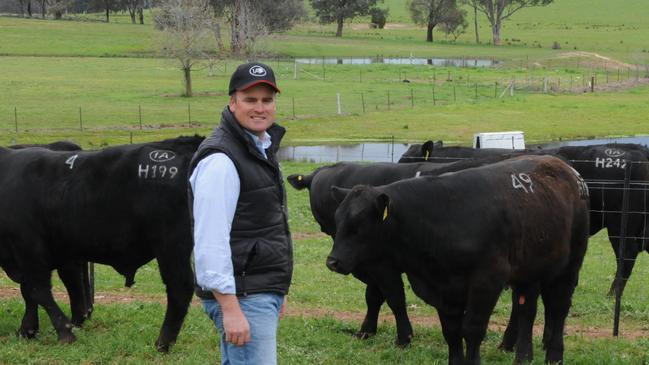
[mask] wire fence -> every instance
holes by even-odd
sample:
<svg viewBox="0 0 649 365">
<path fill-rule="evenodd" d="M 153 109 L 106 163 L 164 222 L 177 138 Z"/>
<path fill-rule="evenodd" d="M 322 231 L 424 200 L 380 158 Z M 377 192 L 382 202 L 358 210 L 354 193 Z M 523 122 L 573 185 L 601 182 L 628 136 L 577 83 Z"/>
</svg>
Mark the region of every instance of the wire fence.
<svg viewBox="0 0 649 365">
<path fill-rule="evenodd" d="M 486 71 L 494 68 L 476 66 L 479 62 L 498 63 L 495 59 L 467 59 L 404 58 L 378 56 L 363 58 L 348 57 L 305 59 L 272 58 L 260 60 L 273 66 L 277 77 L 286 87 L 276 100 L 279 120 L 331 117 L 342 115 L 358 115 L 370 112 L 400 110 L 419 107 L 433 107 L 456 104 L 473 104 L 515 97 L 522 95 L 597 92 L 626 87 L 649 81 L 649 67 L 643 64 L 625 68 L 605 69 L 582 68 L 556 71 L 549 67 Z M 108 104 L 102 100 L 89 100 L 86 105 L 74 105 L 74 101 L 64 100 L 56 105 L 43 103 L 12 105 L 10 101 L 0 103 L 0 132 L 8 133 L 76 130 L 80 131 L 115 130 L 130 131 L 171 127 L 192 129 L 215 125 L 219 121 L 220 106 L 227 103 L 228 93 L 204 92 L 193 98 L 164 98 L 134 103 L 124 100 Z M 215 77 L 225 85 L 230 74 L 241 61 L 223 61 L 206 68 L 207 77 Z M 459 66 L 435 66 L 436 59 Z M 392 62 L 387 64 L 376 64 L 376 60 Z"/>
</svg>

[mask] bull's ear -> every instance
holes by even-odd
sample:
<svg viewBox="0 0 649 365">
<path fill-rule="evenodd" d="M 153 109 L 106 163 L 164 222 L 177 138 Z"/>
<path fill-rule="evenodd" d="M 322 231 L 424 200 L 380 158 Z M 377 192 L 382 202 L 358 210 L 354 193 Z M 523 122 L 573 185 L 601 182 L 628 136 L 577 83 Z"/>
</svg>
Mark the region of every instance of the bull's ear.
<svg viewBox="0 0 649 365">
<path fill-rule="evenodd" d="M 432 154 L 434 147 L 435 149 L 435 144 L 433 141 L 429 140 L 422 144 L 421 151 L 422 155 L 424 158 L 424 160 L 428 160 L 429 156 Z"/>
<path fill-rule="evenodd" d="M 390 198 L 387 194 L 383 193 L 381 193 L 378 197 L 378 205 L 380 209 L 381 215 L 380 220 L 381 218 L 381 222 L 385 221 L 389 218 L 390 212 Z"/>
<path fill-rule="evenodd" d="M 442 148 L 443 146 L 443 142 L 442 140 L 438 140 L 434 142 L 433 145 L 434 148 Z"/>
<path fill-rule="evenodd" d="M 294 187 L 295 189 L 300 190 L 301 190 L 309 186 L 304 176 L 300 174 L 293 174 L 295 175 L 291 175 L 286 178 L 290 185 Z"/>
<path fill-rule="evenodd" d="M 351 190 L 352 189 L 341 188 L 336 186 L 332 186 L 331 189 L 331 194 L 334 200 L 339 204 L 342 202 Z"/>
</svg>

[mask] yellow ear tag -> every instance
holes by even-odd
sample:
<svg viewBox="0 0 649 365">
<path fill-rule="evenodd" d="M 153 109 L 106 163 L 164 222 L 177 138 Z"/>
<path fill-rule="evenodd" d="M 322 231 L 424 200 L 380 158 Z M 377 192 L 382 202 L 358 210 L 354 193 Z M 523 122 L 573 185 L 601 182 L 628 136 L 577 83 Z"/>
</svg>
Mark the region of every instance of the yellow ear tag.
<svg viewBox="0 0 649 365">
<path fill-rule="evenodd" d="M 388 210 L 387 206 L 386 206 L 383 213 L 383 221 L 385 221 L 387 219 L 388 215 Z"/>
<path fill-rule="evenodd" d="M 298 181 L 302 181 L 302 176 L 300 175 L 297 177 Z"/>
<path fill-rule="evenodd" d="M 429 157 L 430 152 L 428 151 L 426 151 L 425 157 L 425 161 L 427 161 Z"/>
</svg>

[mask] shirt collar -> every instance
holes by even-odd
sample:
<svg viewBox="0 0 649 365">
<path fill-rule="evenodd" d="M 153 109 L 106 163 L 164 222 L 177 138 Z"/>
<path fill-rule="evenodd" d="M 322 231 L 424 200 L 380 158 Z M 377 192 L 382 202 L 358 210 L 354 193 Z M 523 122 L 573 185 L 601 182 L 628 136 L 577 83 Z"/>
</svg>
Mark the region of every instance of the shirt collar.
<svg viewBox="0 0 649 365">
<path fill-rule="evenodd" d="M 253 140 L 257 148 L 261 150 L 262 151 L 267 149 L 271 146 L 272 142 L 271 136 L 265 130 L 261 137 L 259 137 L 251 132 L 244 128 L 244 130 Z"/>
</svg>

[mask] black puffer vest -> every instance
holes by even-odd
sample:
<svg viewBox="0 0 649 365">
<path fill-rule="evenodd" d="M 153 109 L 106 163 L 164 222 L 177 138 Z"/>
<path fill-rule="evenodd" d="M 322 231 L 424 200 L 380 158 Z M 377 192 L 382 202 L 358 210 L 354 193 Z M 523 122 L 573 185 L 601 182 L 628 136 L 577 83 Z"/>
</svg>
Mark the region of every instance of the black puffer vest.
<svg viewBox="0 0 649 365">
<path fill-rule="evenodd" d="M 286 195 L 282 177 L 275 155 L 286 129 L 274 123 L 267 131 L 272 138 L 272 145 L 266 152 L 268 159 L 264 158 L 251 138 L 238 123 L 227 105 L 223 112 L 220 126 L 215 129 L 212 135 L 201 143 L 190 164 L 190 176 L 200 160 L 213 153 L 219 152 L 224 153 L 233 161 L 240 179 L 240 192 L 231 229 L 230 242 L 237 295 L 242 296 L 254 293 L 269 292 L 287 293 L 292 278 L 292 244 L 287 219 Z M 204 291 L 197 286 L 196 293 L 200 298 L 213 299 L 212 293 Z M 190 186 L 189 193 L 189 206 L 193 207 L 193 195 Z"/>
</svg>

